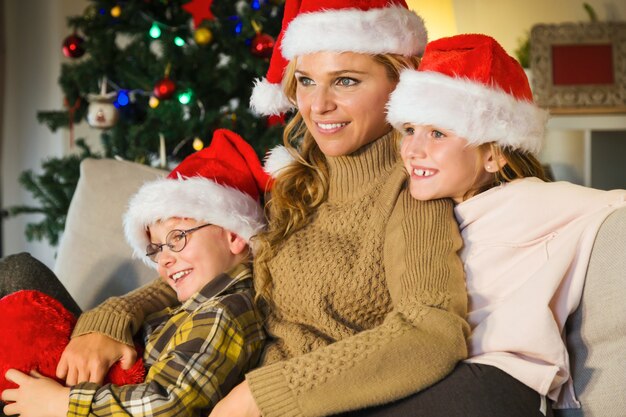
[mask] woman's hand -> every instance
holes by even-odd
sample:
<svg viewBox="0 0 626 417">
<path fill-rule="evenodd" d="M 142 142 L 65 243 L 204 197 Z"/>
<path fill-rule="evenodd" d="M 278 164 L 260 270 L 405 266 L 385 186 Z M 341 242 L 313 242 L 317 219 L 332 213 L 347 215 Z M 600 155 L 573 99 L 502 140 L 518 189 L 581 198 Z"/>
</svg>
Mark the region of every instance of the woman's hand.
<svg viewBox="0 0 626 417">
<path fill-rule="evenodd" d="M 261 417 L 261 413 L 252 395 L 247 381 L 244 381 L 232 389 L 230 393 L 220 401 L 219 401 L 210 414 L 209 417 Z"/>
<path fill-rule="evenodd" d="M 2 400 L 10 403 L 5 406 L 3 411 L 7 415 L 14 415 L 18 414 L 22 417 L 63 417 L 67 415 L 69 404 L 69 399 L 70 389 L 62 386 L 52 379 L 43 376 L 35 371 L 31 371 L 30 376 L 13 369 L 6 371 L 6 379 L 13 382 L 19 386 L 17 389 L 8 389 L 2 392 Z"/>
<path fill-rule="evenodd" d="M 122 369 L 129 369 L 135 362 L 138 354 L 134 348 L 100 333 L 89 333 L 71 339 L 63 352 L 56 370 L 56 377 L 65 380 L 67 386 L 71 386 L 81 382 L 93 382 L 102 384 L 107 372 L 115 362 L 120 361 Z"/>
</svg>

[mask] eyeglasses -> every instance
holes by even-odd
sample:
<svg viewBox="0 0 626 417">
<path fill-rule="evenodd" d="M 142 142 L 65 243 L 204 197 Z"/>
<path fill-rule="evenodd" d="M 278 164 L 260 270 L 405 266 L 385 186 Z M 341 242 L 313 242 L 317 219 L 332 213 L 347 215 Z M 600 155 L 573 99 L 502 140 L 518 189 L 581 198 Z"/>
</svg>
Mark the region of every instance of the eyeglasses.
<svg viewBox="0 0 626 417">
<path fill-rule="evenodd" d="M 146 246 L 146 256 L 150 258 L 154 263 L 158 262 L 158 255 L 163 251 L 163 247 L 166 246 L 173 252 L 180 252 L 187 246 L 187 236 L 192 233 L 202 228 L 212 225 L 213 224 L 208 223 L 191 229 L 183 230 L 175 229 L 170 231 L 166 236 L 165 243 L 161 244 L 151 243 Z"/>
</svg>

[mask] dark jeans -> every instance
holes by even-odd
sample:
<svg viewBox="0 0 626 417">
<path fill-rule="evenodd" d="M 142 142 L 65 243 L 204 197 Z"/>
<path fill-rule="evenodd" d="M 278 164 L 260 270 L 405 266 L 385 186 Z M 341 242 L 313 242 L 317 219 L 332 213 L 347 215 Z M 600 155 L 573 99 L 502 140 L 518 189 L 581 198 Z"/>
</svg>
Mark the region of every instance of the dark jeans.
<svg viewBox="0 0 626 417">
<path fill-rule="evenodd" d="M 29 254 L 25 253 L 21 253 L 16 255 L 11 255 L 4 258 L 0 259 L 0 298 L 20 290 L 38 290 L 53 297 L 59 301 L 71 312 L 77 317 L 82 311 L 53 272 L 47 267 Z M 5 417 L 3 411 L 4 403 L 0 401 L 0 417 Z"/>
<path fill-rule="evenodd" d="M 25 253 L 21 253 L 16 255 L 11 255 L 4 258 L 0 259 L 0 298 L 20 290 L 37 290 L 49 295 L 59 301 L 71 312 L 77 317 L 82 311 L 55 275 L 50 269 L 29 254 Z"/>
<path fill-rule="evenodd" d="M 449 376 L 429 388 L 398 401 L 389 404 L 341 414 L 342 417 L 525 417 L 544 417 L 540 411 L 541 399 L 538 393 L 497 368 L 488 365 L 460 363 Z M 547 417 L 553 417 L 550 401 L 548 401 L 546 413 Z"/>
</svg>

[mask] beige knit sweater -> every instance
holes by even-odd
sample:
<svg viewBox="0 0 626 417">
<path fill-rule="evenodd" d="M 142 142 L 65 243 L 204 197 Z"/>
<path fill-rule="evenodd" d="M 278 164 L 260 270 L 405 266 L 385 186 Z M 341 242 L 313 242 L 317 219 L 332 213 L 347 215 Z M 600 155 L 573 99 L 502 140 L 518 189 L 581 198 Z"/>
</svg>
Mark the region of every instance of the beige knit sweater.
<svg viewBox="0 0 626 417">
<path fill-rule="evenodd" d="M 256 401 L 265 416 L 321 416 L 391 401 L 423 389 L 444 377 L 466 354 L 466 296 L 462 265 L 457 255 L 461 242 L 450 201 L 419 202 L 411 197 L 406 186 L 406 174 L 395 152 L 390 134 L 350 155 L 328 159 L 331 179 L 328 200 L 318 210 L 310 224 L 289 238 L 269 265 L 273 280 L 273 300 L 275 307 L 268 321 L 268 330 L 275 340 L 267 349 L 263 366 L 246 376 Z M 131 295 L 132 300 L 115 299 L 80 319 L 75 334 L 97 330 L 128 343 L 129 331 L 119 329 L 137 323 L 137 318 L 160 304 L 171 302 L 167 289 L 155 283 Z"/>
</svg>

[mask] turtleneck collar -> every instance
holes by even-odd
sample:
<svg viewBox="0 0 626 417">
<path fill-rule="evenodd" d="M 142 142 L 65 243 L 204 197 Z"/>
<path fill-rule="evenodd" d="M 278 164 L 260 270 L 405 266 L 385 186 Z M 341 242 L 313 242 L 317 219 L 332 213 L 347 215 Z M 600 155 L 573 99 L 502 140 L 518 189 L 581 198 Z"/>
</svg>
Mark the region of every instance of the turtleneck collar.
<svg viewBox="0 0 626 417">
<path fill-rule="evenodd" d="M 389 174 L 398 159 L 397 147 L 393 143 L 394 139 L 393 131 L 366 145 L 349 155 L 334 157 L 326 157 L 329 169 L 329 183 L 328 202 L 337 202 L 350 199 L 361 195 L 374 184 L 378 183 Z"/>
</svg>

